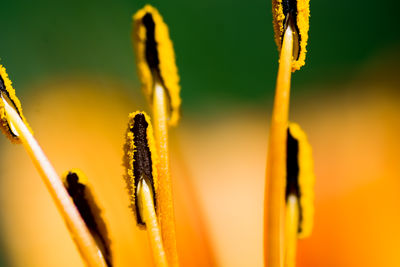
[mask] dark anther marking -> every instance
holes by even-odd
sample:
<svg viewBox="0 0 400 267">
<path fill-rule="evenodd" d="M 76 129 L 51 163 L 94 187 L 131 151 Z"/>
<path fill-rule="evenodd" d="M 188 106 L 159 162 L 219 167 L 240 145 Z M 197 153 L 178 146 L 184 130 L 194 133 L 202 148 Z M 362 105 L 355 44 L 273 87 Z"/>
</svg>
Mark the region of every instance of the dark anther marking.
<svg viewBox="0 0 400 267">
<path fill-rule="evenodd" d="M 3 92 L 7 92 L 5 86 L 4 81 L 1 75 L 0 76 L 0 91 Z"/>
<path fill-rule="evenodd" d="M 111 253 L 108 242 L 101 231 L 97 221 L 96 221 L 94 212 L 100 212 L 100 210 L 93 210 L 89 203 L 86 193 L 87 187 L 83 184 L 79 182 L 79 179 L 77 174 L 73 172 L 68 172 L 66 179 L 66 188 L 73 201 L 86 225 L 90 231 L 96 242 L 103 254 L 106 261 L 108 267 L 112 267 L 111 258 Z"/>
<path fill-rule="evenodd" d="M 14 102 L 11 98 L 8 91 L 7 90 L 3 79 L 1 75 L 0 76 L 0 92 L 6 96 L 11 103 L 12 103 L 13 107 L 19 116 L 21 117 L 20 111 L 19 110 Z M 7 121 L 8 132 L 14 137 L 18 137 L 19 136 L 15 135 L 11 129 L 11 128 Z"/>
<path fill-rule="evenodd" d="M 299 201 L 299 222 L 303 221 L 302 220 L 302 217 L 300 201 L 300 194 L 299 179 L 298 181 L 299 175 L 299 158 L 298 160 L 299 152 L 299 145 L 298 140 L 294 138 L 291 134 L 289 128 L 287 131 L 287 150 L 286 169 L 287 173 L 286 182 L 286 201 L 289 195 L 295 195 Z M 299 232 L 301 231 L 300 226 L 301 224 L 299 223 Z"/>
<path fill-rule="evenodd" d="M 130 129 L 133 134 L 134 138 L 133 142 L 135 146 L 133 166 L 135 188 L 137 188 L 139 181 L 142 177 L 146 177 L 150 180 L 153 192 L 155 192 L 154 188 L 154 184 L 152 172 L 152 165 L 151 152 L 149 148 L 148 143 L 147 131 L 148 123 L 143 113 L 138 113 L 134 118 L 134 123 L 132 128 Z M 145 224 L 140 215 L 139 208 L 136 202 L 136 212 L 137 220 L 138 224 Z M 155 194 L 153 194 L 153 200 L 156 208 L 156 201 Z M 136 201 L 138 201 L 137 191 L 134 192 Z"/>
<path fill-rule="evenodd" d="M 157 42 L 155 39 L 155 28 L 156 26 L 151 13 L 146 13 L 142 19 L 143 24 L 146 29 L 146 33 L 145 54 L 147 63 L 152 73 L 154 84 L 157 80 L 162 84 L 164 88 L 167 88 L 162 77 L 160 69 L 160 65 L 159 56 L 157 48 Z M 168 91 L 169 90 L 165 90 L 168 98 L 170 100 L 170 95 Z M 167 101 L 169 103 L 172 101 Z"/>
<path fill-rule="evenodd" d="M 155 24 L 152 16 L 150 13 L 146 13 L 143 18 L 142 21 L 146 29 L 146 35 L 145 54 L 147 63 L 153 74 L 157 76 L 157 78 L 161 80 L 161 76 L 159 66 L 160 63 L 159 58 L 157 47 L 157 43 L 155 39 Z"/>
<path fill-rule="evenodd" d="M 298 148 L 299 150 L 298 140 L 297 140 L 290 134 L 290 130 L 288 130 L 287 133 L 288 134 L 287 139 L 287 176 L 286 197 L 287 197 L 291 194 L 295 195 L 299 197 L 299 190 L 298 177 L 299 173 L 298 156 Z"/>
<path fill-rule="evenodd" d="M 294 24 L 296 34 L 298 39 L 297 50 L 297 56 L 296 60 L 299 58 L 300 54 L 300 46 L 301 38 L 299 29 L 297 23 L 297 0 L 283 0 L 282 2 L 283 12 L 284 16 L 285 14 L 285 18 L 283 22 L 284 28 L 284 30 L 281 37 L 283 43 L 283 39 L 284 33 L 288 25 L 288 24 L 292 23 L 293 26 Z M 295 54 L 295 50 L 294 48 L 294 52 Z"/>
</svg>

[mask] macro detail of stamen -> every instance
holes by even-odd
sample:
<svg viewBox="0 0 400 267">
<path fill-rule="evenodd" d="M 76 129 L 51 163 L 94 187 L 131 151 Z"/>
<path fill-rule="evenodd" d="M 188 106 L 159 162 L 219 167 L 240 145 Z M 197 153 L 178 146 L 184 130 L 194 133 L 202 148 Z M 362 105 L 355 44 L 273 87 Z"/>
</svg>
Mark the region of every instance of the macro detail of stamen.
<svg viewBox="0 0 400 267">
<path fill-rule="evenodd" d="M 314 188 L 315 178 L 313 165 L 312 150 L 306 135 L 299 125 L 291 122 L 288 129 L 287 146 L 287 173 L 286 196 L 286 201 L 290 195 L 296 196 L 299 200 L 299 221 L 298 238 L 304 238 L 310 235 L 313 227 L 314 201 Z"/>
<path fill-rule="evenodd" d="M 302 197 L 300 195 L 299 180 L 299 165 L 298 160 L 299 152 L 299 145 L 298 140 L 294 138 L 291 134 L 289 128 L 287 131 L 287 149 L 286 172 L 286 189 L 285 198 L 287 203 L 290 196 L 295 196 L 298 200 Z M 298 232 L 301 232 L 302 215 L 300 201 L 297 201 L 299 212 L 298 211 L 299 217 Z"/>
<path fill-rule="evenodd" d="M 65 173 L 64 173 L 62 177 L 64 185 L 68 193 L 71 197 L 81 216 L 95 241 L 101 251 L 108 266 L 112 266 L 111 242 L 108 236 L 108 232 L 104 221 L 101 215 L 101 210 L 96 202 L 93 194 L 88 184 L 87 178 L 79 169 L 74 169 Z"/>
<path fill-rule="evenodd" d="M 157 43 L 155 39 L 155 24 L 152 16 L 151 13 L 146 13 L 142 20 L 143 25 L 146 29 L 146 35 L 145 54 L 147 63 L 152 72 L 154 79 L 154 80 L 158 80 L 162 83 L 161 76 L 159 66 L 159 58 L 157 48 Z"/>
<path fill-rule="evenodd" d="M 282 32 L 281 39 L 282 43 L 283 42 L 283 38 L 284 32 L 289 25 L 292 27 L 293 31 L 293 58 L 294 60 L 298 60 L 300 55 L 300 49 L 301 37 L 299 34 L 299 29 L 297 23 L 296 24 L 297 18 L 297 4 L 296 0 L 283 0 L 282 2 L 283 12 L 284 16 L 285 14 L 285 18 L 283 22 L 284 27 L 284 31 Z"/>
<path fill-rule="evenodd" d="M 137 179 L 136 189 L 135 191 L 137 203 L 136 205 L 138 217 L 139 218 L 141 219 L 143 224 L 149 223 L 145 221 L 145 210 L 146 208 L 143 199 L 144 198 L 140 196 L 140 194 L 144 194 L 146 193 L 142 191 L 144 190 L 148 190 L 148 193 L 150 197 L 153 201 L 153 205 L 155 208 L 154 202 L 155 198 L 154 197 L 154 192 L 152 187 L 152 181 L 146 176 L 144 175 Z"/>
<path fill-rule="evenodd" d="M 16 96 L 14 88 L 12 87 L 12 83 L 8 77 L 6 70 L 1 64 L 0 67 L 0 94 L 1 98 L 0 105 L 0 127 L 3 133 L 14 143 L 20 143 L 19 139 L 18 134 L 13 126 L 7 119 L 4 107 L 4 100 L 14 109 L 31 132 L 32 132 L 24 116 L 23 116 L 21 104 L 19 100 Z"/>
<path fill-rule="evenodd" d="M 289 25 L 291 25 L 293 29 L 294 40 L 293 51 L 292 71 L 298 70 L 305 64 L 306 52 L 306 47 L 308 39 L 309 21 L 309 17 L 310 13 L 309 8 L 309 0 L 272 0 L 273 23 L 275 35 L 275 41 L 279 51 L 281 50 L 284 32 Z"/>
<path fill-rule="evenodd" d="M 150 180 L 150 183 L 153 184 L 152 165 L 151 154 L 150 150 L 148 146 L 147 137 L 147 131 L 148 125 L 143 114 L 140 113 L 135 116 L 133 127 L 131 129 L 132 134 L 133 132 L 134 140 L 133 140 L 135 147 L 134 158 L 133 165 L 134 177 L 136 177 L 135 182 L 135 187 L 137 188 L 140 179 L 145 179 L 141 177 L 145 177 Z M 139 223 L 144 224 L 139 211 L 138 205 L 136 205 L 137 209 L 137 218 Z M 137 189 L 135 192 L 137 200 Z M 156 201 L 154 197 L 154 204 Z"/>
<path fill-rule="evenodd" d="M 180 94 L 179 76 L 175 60 L 175 54 L 172 42 L 170 39 L 168 27 L 167 27 L 157 9 L 149 5 L 147 5 L 138 11 L 133 17 L 133 31 L 132 36 L 136 58 L 137 72 L 142 84 L 142 89 L 151 105 L 154 93 L 154 88 L 157 83 L 161 84 L 165 91 L 168 97 L 169 115 L 169 125 L 176 125 L 180 116 L 180 107 L 181 103 Z"/>
<path fill-rule="evenodd" d="M 287 135 L 288 133 L 287 140 L 287 160 L 286 165 L 287 163 L 286 170 L 287 168 L 286 187 L 286 199 L 291 195 L 295 195 L 296 197 L 300 197 L 300 192 L 298 180 L 299 171 L 298 158 L 299 145 L 297 140 L 292 136 L 289 129 L 288 128 Z"/>
<path fill-rule="evenodd" d="M 154 191 L 153 198 L 155 209 L 157 206 L 157 200 L 156 196 L 157 184 L 157 172 L 156 165 L 157 158 L 152 128 L 150 119 L 144 112 L 136 112 L 129 115 L 129 119 L 128 128 L 126 136 L 124 163 L 126 168 L 126 180 L 128 189 L 131 199 L 131 206 L 139 225 L 144 226 L 146 225 L 142 217 L 141 219 L 139 208 L 137 201 L 138 198 L 136 189 L 140 180 L 144 178 L 148 179 L 152 187 L 153 193 Z"/>
</svg>

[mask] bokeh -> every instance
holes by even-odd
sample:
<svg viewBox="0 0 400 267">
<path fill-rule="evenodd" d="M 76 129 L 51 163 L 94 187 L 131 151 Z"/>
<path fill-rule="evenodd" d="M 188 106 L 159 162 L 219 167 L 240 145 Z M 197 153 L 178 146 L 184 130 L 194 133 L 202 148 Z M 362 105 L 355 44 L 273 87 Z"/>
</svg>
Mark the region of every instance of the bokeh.
<svg viewBox="0 0 400 267">
<path fill-rule="evenodd" d="M 140 109 L 148 109 L 137 78 L 130 34 L 132 14 L 148 2 L 158 8 L 169 28 L 176 52 L 182 90 L 182 123 L 172 132 L 173 174 L 175 173 L 178 238 L 181 260 L 188 266 L 202 266 L 191 238 L 201 238 L 193 228 L 195 217 L 185 201 L 185 189 L 179 181 L 187 178 L 199 198 L 198 206 L 208 230 L 208 235 L 219 266 L 262 266 L 262 243 L 264 179 L 268 130 L 278 63 L 278 53 L 274 42 L 270 1 L 139 1 L 15 0 L 1 2 L 0 15 L 1 34 L 0 49 L 1 62 L 6 68 L 37 137 L 59 173 L 75 166 L 84 170 L 92 181 L 101 203 L 113 237 L 118 266 L 149 263 L 148 245 L 138 245 L 144 234 L 135 230 L 122 178 L 122 146 L 128 113 Z M 400 32 L 397 26 L 399 2 L 391 0 L 381 4 L 370 1 L 311 1 L 310 31 L 306 65 L 293 75 L 290 119 L 300 123 L 307 133 L 314 150 L 316 177 L 316 202 L 315 227 L 312 237 L 299 243 L 298 266 L 399 266 L 400 215 L 399 142 L 400 89 Z M 2 136 L 0 146 L 3 160 L 0 165 L 0 230 L 1 266 L 84 266 L 52 202 L 32 164 L 21 146 L 12 145 Z"/>
</svg>

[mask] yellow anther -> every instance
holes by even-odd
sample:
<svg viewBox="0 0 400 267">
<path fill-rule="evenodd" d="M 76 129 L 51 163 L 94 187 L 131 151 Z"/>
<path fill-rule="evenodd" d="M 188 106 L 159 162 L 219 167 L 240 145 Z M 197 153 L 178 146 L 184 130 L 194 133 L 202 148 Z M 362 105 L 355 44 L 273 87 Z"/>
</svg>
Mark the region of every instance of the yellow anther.
<svg viewBox="0 0 400 267">
<path fill-rule="evenodd" d="M 175 54 L 172 42 L 170 38 L 168 29 L 157 9 L 149 5 L 147 5 L 138 11 L 133 17 L 134 24 L 132 37 L 136 56 L 136 62 L 138 74 L 142 84 L 142 88 L 150 104 L 153 103 L 154 90 L 157 83 L 161 85 L 168 95 L 169 113 L 169 125 L 176 125 L 180 116 L 180 107 L 181 103 L 180 92 L 179 77 L 175 59 Z"/>
<path fill-rule="evenodd" d="M 294 43 L 292 67 L 292 71 L 298 70 L 305 64 L 306 52 L 306 47 L 308 39 L 309 21 L 310 12 L 309 7 L 309 0 L 272 0 L 273 24 L 274 25 L 275 39 L 279 51 L 281 50 L 284 33 L 288 25 L 292 24 L 295 43 Z"/>
<path fill-rule="evenodd" d="M 8 76 L 4 67 L 0 64 L 0 94 L 1 98 L 0 105 L 0 127 L 3 133 L 14 143 L 19 143 L 21 142 L 15 129 L 13 125 L 7 118 L 6 113 L 4 107 L 4 102 L 7 102 L 9 106 L 10 106 L 15 110 L 29 130 L 32 134 L 32 131 L 29 126 L 22 112 L 21 104 L 19 100 L 16 96 L 14 88 L 12 87 L 12 83 Z"/>
<path fill-rule="evenodd" d="M 131 200 L 131 207 L 136 217 L 138 225 L 145 226 L 145 223 L 140 215 L 139 208 L 136 202 L 137 196 L 137 192 L 136 188 L 139 182 L 141 176 L 145 176 L 150 182 L 153 188 L 152 189 L 154 193 L 154 203 L 157 208 L 157 199 L 158 179 L 156 163 L 157 163 L 157 156 L 150 117 L 146 113 L 137 111 L 129 115 L 128 129 L 126 135 L 126 142 L 124 148 L 125 152 L 124 163 L 126 170 L 126 175 L 125 177 Z"/>
<path fill-rule="evenodd" d="M 314 188 L 315 178 L 312 154 L 312 149 L 308 141 L 305 133 L 298 124 L 290 123 L 288 131 L 288 153 L 295 153 L 298 155 L 288 155 L 288 158 L 292 156 L 297 158 L 297 180 L 299 204 L 300 209 L 299 220 L 298 238 L 307 238 L 311 233 L 313 225 L 314 205 Z M 293 170 L 287 169 L 287 174 L 293 173 Z M 287 198 L 290 194 L 287 189 Z M 288 168 L 293 168 L 293 166 L 288 166 Z M 297 146 L 297 149 L 294 147 Z"/>
<path fill-rule="evenodd" d="M 101 215 L 101 210 L 89 185 L 86 175 L 78 169 L 72 169 L 72 170 L 65 172 L 62 176 L 63 183 L 68 193 L 71 197 L 80 214 L 96 243 L 101 251 L 108 266 L 112 266 L 111 242 L 108 236 L 108 232 L 104 220 Z"/>
</svg>

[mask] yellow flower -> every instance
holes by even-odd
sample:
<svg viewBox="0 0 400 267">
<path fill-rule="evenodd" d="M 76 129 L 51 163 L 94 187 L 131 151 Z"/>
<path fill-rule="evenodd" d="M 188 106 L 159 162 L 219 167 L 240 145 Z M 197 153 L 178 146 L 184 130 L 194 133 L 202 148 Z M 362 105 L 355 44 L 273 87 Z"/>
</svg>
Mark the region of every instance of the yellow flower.
<svg viewBox="0 0 400 267">
<path fill-rule="evenodd" d="M 400 146 L 397 136 L 399 125 L 395 123 L 400 113 L 397 94 L 382 94 L 382 85 L 369 85 L 374 91 L 365 91 L 365 83 L 352 82 L 351 87 L 359 87 L 359 91 L 345 96 L 333 94 L 323 97 L 332 100 L 327 103 L 318 96 L 305 99 L 296 98 L 296 113 L 293 118 L 309 131 L 308 137 L 313 146 L 317 179 L 315 201 L 315 226 L 311 237 L 299 241 L 297 266 L 324 266 L 328 260 L 333 266 L 398 266 L 400 259 L 397 255 L 400 217 L 396 211 L 399 204 L 396 154 Z M 200 205 L 204 209 L 212 246 L 216 253 L 218 266 L 262 266 L 263 184 L 265 153 L 261 148 L 267 145 L 265 137 L 267 130 L 263 108 L 246 111 L 231 111 L 229 115 L 217 114 L 212 120 L 199 124 L 184 125 L 179 133 L 182 156 L 188 163 L 186 172 L 177 157 L 173 157 L 172 164 L 176 200 L 178 248 L 181 266 L 206 266 L 199 245 L 202 235 L 198 232 L 196 222 L 190 219 L 197 210 L 191 210 L 181 181 L 190 173 Z M 23 99 L 30 99 L 24 106 L 25 113 L 38 131 L 36 135 L 60 174 L 75 165 L 85 172 L 102 207 L 104 220 L 107 224 L 115 266 L 152 266 L 151 254 L 145 232 L 137 229 L 135 220 L 129 207 L 130 200 L 122 177 L 125 171 L 121 163 L 121 158 L 128 113 L 138 105 L 130 97 L 129 88 L 122 87 L 113 81 L 99 82 L 94 78 L 90 81 L 69 77 L 69 82 L 42 82 L 31 89 L 41 88 L 36 95 L 22 94 Z M 1 138 L 2 155 L 0 187 L 3 243 L 12 266 L 48 267 L 57 266 L 85 266 L 60 216 L 25 152 L 10 144 L 6 138 Z M 72 107 L 69 99 L 75 99 Z M 50 113 L 54 116 L 42 116 Z M 174 143 L 171 148 L 176 151 Z"/>
<path fill-rule="evenodd" d="M 259 149 L 265 140 L 265 129 L 259 126 L 264 116 L 242 116 L 235 114 L 230 122 L 226 117 L 212 118 L 218 123 L 185 128 L 181 139 L 183 152 L 174 154 L 174 178 L 176 197 L 172 199 L 171 190 L 165 188 L 161 178 L 169 179 L 168 126 L 166 128 L 164 86 L 159 69 L 153 67 L 147 56 L 145 61 L 153 71 L 152 96 L 155 109 L 156 127 L 156 141 L 152 140 L 151 122 L 142 112 L 132 114 L 128 125 L 125 163 L 130 201 L 137 218 L 133 219 L 128 207 L 129 202 L 121 177 L 124 171 L 119 165 L 125 121 L 121 119 L 134 104 L 121 95 L 125 91 L 115 85 L 102 87 L 97 83 L 70 80 L 71 84 L 40 85 L 42 96 L 31 103 L 42 105 L 51 116 L 41 123 L 34 122 L 42 132 L 38 133 L 58 167 L 64 164 L 83 165 L 105 205 L 104 218 L 110 228 L 109 237 L 113 242 L 109 249 L 109 242 L 99 242 L 103 235 L 90 222 L 89 213 L 82 212 L 82 206 L 90 205 L 72 188 L 85 189 L 84 196 L 92 196 L 87 189 L 88 180 L 80 171 L 74 170 L 64 175 L 64 184 L 72 199 L 61 194 L 65 187 L 54 182 L 58 176 L 54 171 L 45 182 L 47 187 L 58 189 L 50 192 L 58 208 L 68 206 L 74 211 L 73 200 L 102 252 L 93 254 L 109 257 L 113 251 L 113 260 L 107 258 L 109 266 L 151 265 L 152 259 L 157 266 L 167 266 L 166 256 L 161 261 L 148 252 L 155 247 L 152 241 L 160 244 L 166 240 L 175 241 L 174 215 L 165 221 L 163 210 L 154 212 L 160 202 L 173 212 L 173 199 L 177 206 L 179 252 L 182 266 L 258 266 L 262 264 L 262 173 L 258 160 L 264 158 Z M 336 121 L 338 103 L 346 103 L 339 97 L 331 110 L 315 100 L 301 108 L 308 128 L 313 128 L 311 138 L 316 144 L 320 173 L 331 177 L 322 181 L 324 194 L 316 195 L 321 212 L 317 219 L 316 238 L 305 241 L 299 262 L 307 266 L 324 265 L 327 261 L 336 266 L 398 265 L 400 260 L 387 257 L 397 252 L 398 225 L 400 218 L 395 212 L 399 201 L 395 198 L 398 186 L 397 165 L 389 162 L 398 151 L 397 136 L 387 130 L 400 113 L 397 103 L 390 99 L 376 106 L 372 115 L 378 112 L 384 118 L 369 116 L 368 121 L 378 125 L 378 134 L 369 132 L 367 128 L 356 128 L 353 122 L 342 138 L 338 138 L 347 124 L 341 119 Z M 37 183 L 28 184 L 36 177 L 20 155 L 12 155 L 5 144 L 5 157 L 1 163 L 6 171 L 4 181 L 4 228 L 18 230 L 5 231 L 15 266 L 78 266 L 84 264 L 72 242 L 79 240 L 81 231 L 68 236 L 64 223 L 52 230 L 53 218 L 60 219 L 58 212 L 50 216 L 53 203 L 48 199 L 38 200 L 43 195 Z M 303 131 L 295 124 L 288 124 L 289 106 L 290 71 L 292 67 L 292 29 L 288 26 L 283 43 L 283 59 L 278 76 L 277 95 L 273 112 L 269 148 L 272 152 L 267 165 L 273 171 L 266 177 L 275 182 L 270 192 L 279 191 L 277 206 L 287 207 L 286 214 L 276 213 L 280 224 L 282 218 L 287 220 L 292 239 L 297 244 L 297 238 L 309 235 L 312 227 L 314 174 L 310 147 Z M 7 89 L 3 80 L 2 94 L 7 123 L 17 121 L 16 128 L 24 145 L 28 144 L 29 131 L 21 127 L 20 111 L 11 98 L 3 99 Z M 146 228 L 157 228 L 158 221 L 169 224 L 164 233 L 174 238 L 155 235 L 148 229 L 149 241 L 143 237 L 143 232 L 137 231 L 136 223 L 146 224 Z M 334 191 L 346 196 L 340 202 L 329 194 L 336 180 L 344 177 L 345 190 L 352 192 Z M 196 215 L 203 206 L 206 210 L 206 217 L 211 228 L 211 245 L 203 238 L 209 234 Z M 375 140 L 392 140 L 387 144 L 369 144 L 373 153 L 359 154 L 371 137 Z M 372 96 L 364 110 L 352 102 L 351 110 L 359 109 L 364 116 L 378 100 Z M 56 236 L 55 242 L 35 250 L 40 238 Z M 331 142 L 343 140 L 342 151 L 336 155 L 333 170 L 331 156 L 337 146 Z M 378 260 L 365 259 L 365 253 L 355 253 L 358 247 L 372 251 Z M 169 201 L 158 201 L 160 190 L 168 191 Z M 360 142 L 349 158 L 344 161 L 348 147 Z M 214 245 L 218 253 L 218 259 L 214 262 L 209 252 Z M 351 185 L 355 178 L 363 187 L 358 193 Z M 389 215 L 389 220 L 383 222 L 378 214 L 383 211 Z M 155 146 L 159 152 L 165 164 L 158 165 Z M 374 169 L 359 159 L 363 159 L 372 165 L 382 159 L 378 168 Z M 194 191 L 189 187 L 190 172 L 194 174 Z M 178 265 L 178 257 L 172 254 L 169 265 Z M 340 258 L 341 253 L 332 253 L 333 249 L 342 250 L 349 258 Z M 198 199 L 189 195 L 200 194 L 199 206 L 192 202 Z M 282 252 L 280 240 L 276 245 L 277 255 Z M 336 170 L 341 159 L 343 168 L 342 173 Z M 74 224 L 66 220 L 68 229 L 74 228 Z M 307 244 L 313 244 L 312 252 L 307 252 Z M 19 226 L 16 221 L 27 221 L 27 225 Z M 15 253 L 22 245 L 31 247 Z M 35 225 L 34 221 L 42 217 L 46 219 Z M 110 87 L 118 89 L 111 94 L 107 93 Z M 8 131 L 14 133 L 13 126 L 8 123 Z M 339 247 L 331 239 L 342 241 Z M 390 237 L 382 242 L 381 234 Z M 280 266 L 282 262 L 279 258 L 274 266 Z M 47 87 L 58 88 L 55 93 Z M 94 206 L 95 213 L 99 215 L 98 207 Z M 377 156 L 383 146 L 385 152 Z M 371 199 L 371 192 L 379 197 Z M 88 260 L 87 265 L 98 266 Z M 281 232 L 275 232 L 276 236 L 281 237 Z M 324 110 L 320 115 L 314 112 Z M 57 234 L 64 233 L 64 239 Z M 381 248 L 383 243 L 389 247 Z"/>
</svg>

